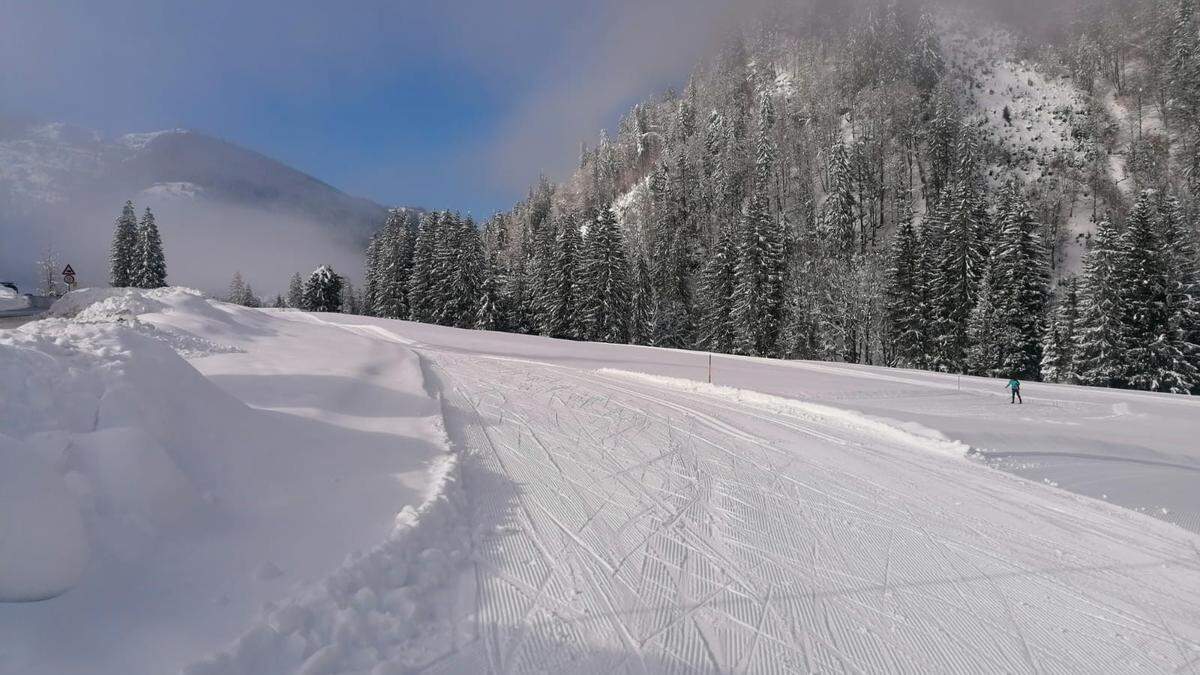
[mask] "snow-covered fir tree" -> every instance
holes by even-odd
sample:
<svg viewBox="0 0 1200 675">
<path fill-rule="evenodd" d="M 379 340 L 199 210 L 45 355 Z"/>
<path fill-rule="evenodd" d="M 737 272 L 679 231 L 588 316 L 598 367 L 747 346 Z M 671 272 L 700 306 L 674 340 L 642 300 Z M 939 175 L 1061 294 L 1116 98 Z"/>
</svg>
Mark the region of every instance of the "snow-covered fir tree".
<svg viewBox="0 0 1200 675">
<path fill-rule="evenodd" d="M 770 195 L 776 149 L 771 136 L 774 114 L 770 96 L 763 94 L 759 113 L 753 191 L 742 216 L 737 245 L 736 277 L 731 315 L 737 329 L 734 344 L 735 351 L 742 354 L 760 356 L 775 356 L 782 321 L 786 262 L 781 228 L 771 208 Z"/>
<path fill-rule="evenodd" d="M 1098 223 L 1084 262 L 1084 274 L 1080 291 L 1080 327 L 1076 352 L 1076 369 L 1082 383 L 1098 386 L 1119 387 L 1126 385 L 1128 373 L 1125 358 L 1130 342 L 1125 323 L 1124 284 L 1117 276 L 1123 272 L 1118 232 L 1110 219 L 1104 218 Z"/>
<path fill-rule="evenodd" d="M 628 341 L 631 304 L 631 278 L 627 256 L 621 231 L 611 208 L 603 208 L 590 224 L 584 241 L 579 282 L 580 298 L 580 333 L 585 339 L 602 342 L 623 343 Z"/>
<path fill-rule="evenodd" d="M 135 271 L 131 279 L 133 285 L 149 289 L 165 287 L 167 277 L 165 256 L 161 237 L 154 215 L 147 207 L 138 228 L 134 259 Z"/>
<path fill-rule="evenodd" d="M 290 278 L 286 298 L 287 306 L 291 308 L 298 309 L 303 307 L 304 282 L 300 274 L 296 273 Z"/>
<path fill-rule="evenodd" d="M 1044 380 L 1050 382 L 1074 384 L 1079 381 L 1076 358 L 1078 340 L 1079 316 L 1079 295 L 1077 278 L 1072 277 L 1059 285 L 1057 293 L 1057 306 L 1047 328 L 1043 344 L 1043 356 L 1041 366 L 1041 375 Z"/>
<path fill-rule="evenodd" d="M 323 265 L 312 272 L 304 284 L 301 305 L 302 310 L 312 312 L 322 312 L 335 313 L 340 311 L 342 304 L 342 297 L 343 279 L 329 266 Z"/>
<path fill-rule="evenodd" d="M 135 286 L 139 275 L 137 251 L 138 245 L 138 221 L 132 201 L 127 201 L 121 214 L 116 221 L 115 229 L 111 244 L 109 281 L 112 287 L 126 287 Z"/>
</svg>

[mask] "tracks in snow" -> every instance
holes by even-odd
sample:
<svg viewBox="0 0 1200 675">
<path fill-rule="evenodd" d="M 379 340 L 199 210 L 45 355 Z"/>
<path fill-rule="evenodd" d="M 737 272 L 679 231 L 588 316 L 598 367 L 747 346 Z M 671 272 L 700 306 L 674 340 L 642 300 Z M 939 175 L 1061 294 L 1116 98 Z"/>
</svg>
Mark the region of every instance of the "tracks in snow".
<svg viewBox="0 0 1200 675">
<path fill-rule="evenodd" d="M 469 616 L 477 639 L 432 669 L 441 672 L 877 672 L 1058 671 L 1189 672 L 1200 653 L 1200 563 L 1190 534 L 1102 504 L 1058 492 L 968 463 L 924 454 L 865 431 L 773 410 L 768 414 L 720 396 L 607 378 L 566 368 L 448 353 L 434 353 L 468 448 L 463 477 L 477 516 Z"/>
</svg>

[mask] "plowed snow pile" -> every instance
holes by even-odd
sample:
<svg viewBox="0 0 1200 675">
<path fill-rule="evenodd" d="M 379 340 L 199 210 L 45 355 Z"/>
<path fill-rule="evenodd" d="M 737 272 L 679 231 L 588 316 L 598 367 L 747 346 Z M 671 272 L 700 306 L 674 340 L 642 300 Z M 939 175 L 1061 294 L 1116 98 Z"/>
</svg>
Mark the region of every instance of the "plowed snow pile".
<svg viewBox="0 0 1200 675">
<path fill-rule="evenodd" d="M 398 345 L 383 345 L 288 315 L 277 316 L 216 303 L 188 290 L 129 291 L 104 289 L 71 293 L 54 307 L 52 318 L 0 333 L 0 673 L 170 673 L 229 643 L 251 622 L 334 574 L 347 558 L 392 541 L 397 514 L 421 505 L 449 466 L 439 404 L 427 393 L 418 356 Z"/>
</svg>

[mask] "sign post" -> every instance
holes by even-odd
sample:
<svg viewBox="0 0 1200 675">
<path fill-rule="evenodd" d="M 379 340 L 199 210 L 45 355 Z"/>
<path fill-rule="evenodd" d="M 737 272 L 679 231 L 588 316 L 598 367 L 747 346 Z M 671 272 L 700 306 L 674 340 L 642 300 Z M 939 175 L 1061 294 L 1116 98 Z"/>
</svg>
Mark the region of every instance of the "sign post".
<svg viewBox="0 0 1200 675">
<path fill-rule="evenodd" d="M 75 272 L 70 264 L 67 264 L 62 273 L 64 282 L 67 286 L 69 291 L 75 290 L 76 284 L 76 279 Z"/>
</svg>

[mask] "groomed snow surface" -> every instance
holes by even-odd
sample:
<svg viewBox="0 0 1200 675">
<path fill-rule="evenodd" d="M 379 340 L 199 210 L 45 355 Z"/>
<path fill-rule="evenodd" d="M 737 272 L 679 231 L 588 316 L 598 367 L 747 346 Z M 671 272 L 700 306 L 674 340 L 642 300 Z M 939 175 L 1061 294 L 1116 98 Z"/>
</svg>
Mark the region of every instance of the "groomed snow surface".
<svg viewBox="0 0 1200 675">
<path fill-rule="evenodd" d="M 17 493 L 0 479 L 0 514 L 16 513 L 46 535 L 7 538 L 12 519 L 0 518 L 0 582 L 9 600 L 55 599 L 0 605 L 0 673 L 219 673 L 740 672 L 1189 672 L 1200 667 L 1200 458 L 1194 439 L 1200 404 L 1193 399 L 1029 384 L 1023 405 L 1011 405 L 999 381 L 837 365 L 716 357 L 710 386 L 707 355 L 462 331 L 384 320 L 235 308 L 180 290 L 79 292 L 59 303 L 56 318 L 0 333 L 0 468 L 29 472 Z"/>
</svg>

